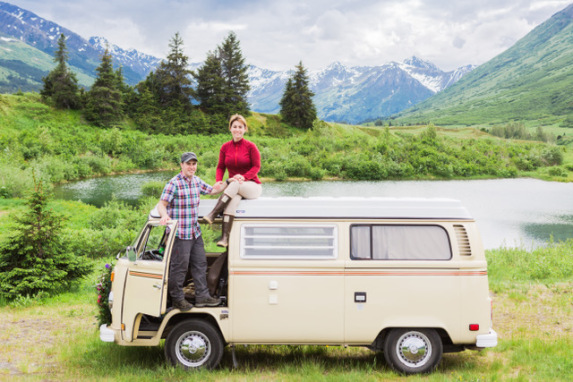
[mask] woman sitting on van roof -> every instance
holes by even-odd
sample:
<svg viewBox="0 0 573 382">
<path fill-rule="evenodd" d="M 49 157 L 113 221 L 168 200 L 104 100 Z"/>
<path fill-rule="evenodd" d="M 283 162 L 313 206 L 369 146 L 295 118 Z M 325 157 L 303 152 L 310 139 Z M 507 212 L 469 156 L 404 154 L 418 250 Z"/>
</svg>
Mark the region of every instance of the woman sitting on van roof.
<svg viewBox="0 0 573 382">
<path fill-rule="evenodd" d="M 223 212 L 222 236 L 217 245 L 223 247 L 227 247 L 230 232 L 238 204 L 242 198 L 255 199 L 261 195 L 262 187 L 258 175 L 261 166 L 260 153 L 255 144 L 243 138 L 248 129 L 246 119 L 238 113 L 230 117 L 229 128 L 232 135 L 232 140 L 223 144 L 220 150 L 218 163 L 216 171 L 216 180 L 215 187 L 223 185 L 223 179 L 226 169 L 230 177 L 226 180 L 227 186 L 213 210 L 202 218 L 211 225 L 219 213 Z"/>
</svg>

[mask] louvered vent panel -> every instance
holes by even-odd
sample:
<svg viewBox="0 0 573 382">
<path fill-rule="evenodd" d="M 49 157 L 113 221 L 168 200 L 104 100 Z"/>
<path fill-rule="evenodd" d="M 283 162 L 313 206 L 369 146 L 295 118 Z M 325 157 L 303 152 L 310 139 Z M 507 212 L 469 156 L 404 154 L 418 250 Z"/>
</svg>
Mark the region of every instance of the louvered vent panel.
<svg viewBox="0 0 573 382">
<path fill-rule="evenodd" d="M 471 256 L 471 248 L 468 235 L 464 226 L 462 225 L 454 225 L 459 251 L 461 256 Z"/>
</svg>

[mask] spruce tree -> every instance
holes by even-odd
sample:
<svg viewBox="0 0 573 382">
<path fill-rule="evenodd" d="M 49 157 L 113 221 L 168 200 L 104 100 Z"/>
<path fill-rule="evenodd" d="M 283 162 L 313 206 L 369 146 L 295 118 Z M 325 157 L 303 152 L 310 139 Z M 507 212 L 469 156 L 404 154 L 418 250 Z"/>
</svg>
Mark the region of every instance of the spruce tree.
<svg viewBox="0 0 573 382">
<path fill-rule="evenodd" d="M 296 71 L 288 80 L 280 103 L 281 109 L 280 113 L 284 121 L 296 127 L 309 129 L 312 128 L 313 123 L 317 117 L 316 108 L 312 100 L 314 93 L 309 88 L 309 82 L 306 70 L 303 66 L 302 61 L 296 67 Z"/>
<path fill-rule="evenodd" d="M 215 52 L 209 52 L 203 66 L 199 68 L 194 76 L 197 82 L 196 92 L 197 100 L 199 101 L 201 110 L 209 114 L 225 114 L 225 119 L 227 111 L 224 94 L 225 83 L 220 59 Z"/>
<path fill-rule="evenodd" d="M 191 106 L 191 100 L 194 96 L 194 91 L 191 85 L 191 77 L 192 71 L 188 69 L 188 58 L 183 52 L 183 41 L 177 31 L 169 45 L 171 49 L 166 61 L 163 60 L 155 72 L 155 76 L 157 83 L 156 95 L 162 107 L 179 106 L 186 108 Z"/>
<path fill-rule="evenodd" d="M 35 184 L 35 189 L 28 201 L 28 210 L 20 217 L 15 218 L 17 225 L 13 233 L 7 235 L 8 239 L 0 246 L 0 296 L 8 300 L 13 300 L 19 297 L 34 296 L 42 294 L 53 294 L 67 290 L 77 280 L 88 275 L 92 267 L 81 258 L 69 252 L 60 235 L 62 218 L 47 208 L 48 196 L 43 189 L 42 182 Z"/>
<path fill-rule="evenodd" d="M 88 120 L 94 122 L 97 126 L 111 127 L 122 119 L 123 115 L 120 85 L 117 73 L 113 70 L 112 57 L 107 48 L 105 49 L 100 66 L 96 70 L 98 74 L 96 79 L 91 89 L 87 94 L 86 98 L 85 115 Z"/>
<path fill-rule="evenodd" d="M 250 88 L 247 70 L 245 63 L 236 34 L 231 31 L 222 44 L 217 50 L 217 54 L 220 59 L 224 83 L 223 96 L 227 111 L 227 117 L 236 113 L 247 115 L 249 112 L 249 105 L 247 99 L 247 94 Z"/>
<path fill-rule="evenodd" d="M 51 100 L 55 107 L 62 109 L 77 109 L 81 107 L 79 92 L 76 75 L 67 66 L 68 55 L 65 40 L 65 36 L 62 32 L 58 41 L 58 48 L 55 53 L 54 61 L 57 65 L 46 77 L 42 78 L 44 85 L 40 93 L 44 100 Z"/>
<path fill-rule="evenodd" d="M 124 79 L 122 67 L 121 66 L 115 71 L 116 77 L 117 87 L 121 94 L 121 99 L 122 109 L 124 114 L 129 115 L 133 114 L 136 106 L 137 99 L 137 95 L 133 87 L 127 84 Z"/>
</svg>

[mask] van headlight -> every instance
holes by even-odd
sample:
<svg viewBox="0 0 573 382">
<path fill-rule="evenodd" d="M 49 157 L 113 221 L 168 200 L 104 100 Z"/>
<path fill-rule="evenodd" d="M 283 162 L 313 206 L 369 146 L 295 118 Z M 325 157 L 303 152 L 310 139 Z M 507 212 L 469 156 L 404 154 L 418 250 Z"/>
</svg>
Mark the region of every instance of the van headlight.
<svg viewBox="0 0 573 382">
<path fill-rule="evenodd" d="M 113 294 L 112 290 L 109 294 L 108 299 L 108 303 L 110 311 L 112 310 L 113 306 Z"/>
</svg>

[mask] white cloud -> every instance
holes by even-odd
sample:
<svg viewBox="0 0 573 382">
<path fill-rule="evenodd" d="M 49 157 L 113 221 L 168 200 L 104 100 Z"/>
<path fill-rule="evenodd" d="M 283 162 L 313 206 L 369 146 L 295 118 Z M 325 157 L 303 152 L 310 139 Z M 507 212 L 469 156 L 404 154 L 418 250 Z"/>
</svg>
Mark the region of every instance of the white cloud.
<svg viewBox="0 0 573 382">
<path fill-rule="evenodd" d="M 193 0 L 124 0 L 120 1 L 102 0 L 95 2 L 84 0 L 11 0 L 12 3 L 53 21 L 85 37 L 101 36 L 124 48 L 135 48 L 143 52 L 161 57 L 167 55 L 169 40 L 179 31 L 184 41 L 184 49 L 192 62 L 204 60 L 207 52 L 216 48 L 231 30 L 237 33 L 244 55 L 248 63 L 271 69 L 291 69 L 301 60 L 308 69 L 321 69 L 336 60 L 349 65 L 380 65 L 390 61 L 400 61 L 414 54 L 431 61 L 444 70 L 452 70 L 465 64 L 481 64 L 508 48 L 542 22 L 568 5 L 571 0 L 485 0 L 479 1 L 409 0 L 276 0 L 271 2 L 259 0 Z"/>
</svg>

